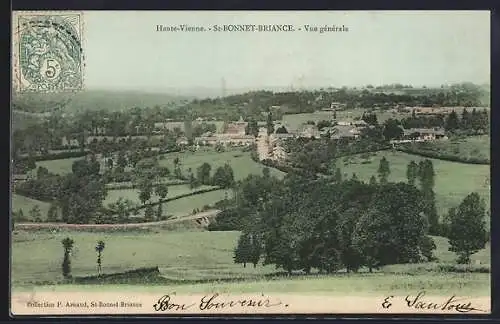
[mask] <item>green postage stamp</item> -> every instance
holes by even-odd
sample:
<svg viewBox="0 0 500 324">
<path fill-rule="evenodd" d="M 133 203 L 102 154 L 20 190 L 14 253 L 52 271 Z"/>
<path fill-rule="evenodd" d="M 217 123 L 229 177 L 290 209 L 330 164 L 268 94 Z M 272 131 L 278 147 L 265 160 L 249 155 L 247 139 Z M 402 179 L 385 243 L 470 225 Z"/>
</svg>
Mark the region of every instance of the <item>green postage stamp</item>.
<svg viewBox="0 0 500 324">
<path fill-rule="evenodd" d="M 81 90 L 83 86 L 83 70 L 84 64 L 83 60 L 82 35 L 83 25 L 81 12 L 64 12 L 60 13 L 47 11 L 48 12 L 18 12 L 14 15 L 13 24 L 13 60 L 14 82 L 15 90 L 19 92 L 60 92 Z"/>
</svg>

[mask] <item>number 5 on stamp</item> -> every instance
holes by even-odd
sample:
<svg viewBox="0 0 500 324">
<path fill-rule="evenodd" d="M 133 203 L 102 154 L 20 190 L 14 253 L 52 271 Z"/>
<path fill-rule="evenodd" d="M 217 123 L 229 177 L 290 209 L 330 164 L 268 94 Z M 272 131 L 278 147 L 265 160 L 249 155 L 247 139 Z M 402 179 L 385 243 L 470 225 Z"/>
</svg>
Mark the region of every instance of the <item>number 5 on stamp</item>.
<svg viewBox="0 0 500 324">
<path fill-rule="evenodd" d="M 77 91 L 83 89 L 83 67 L 84 67 L 82 42 L 83 22 L 83 14 L 79 12 L 66 12 L 60 13 L 40 11 L 36 12 L 14 12 L 13 17 L 13 81 L 16 92 L 56 92 Z"/>
</svg>

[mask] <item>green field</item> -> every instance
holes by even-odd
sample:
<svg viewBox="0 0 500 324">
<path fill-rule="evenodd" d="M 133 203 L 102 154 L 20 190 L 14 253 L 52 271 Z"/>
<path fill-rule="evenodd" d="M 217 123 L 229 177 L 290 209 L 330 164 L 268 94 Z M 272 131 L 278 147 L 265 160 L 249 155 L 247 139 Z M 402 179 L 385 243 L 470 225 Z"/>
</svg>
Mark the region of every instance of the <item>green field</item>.
<svg viewBox="0 0 500 324">
<path fill-rule="evenodd" d="M 141 267 L 159 266 L 162 277 L 189 280 L 209 279 L 214 281 L 204 284 L 175 286 L 175 292 L 206 292 L 216 290 L 220 292 L 256 292 L 264 290 L 268 292 L 330 292 L 334 294 L 346 292 L 369 293 L 384 291 L 404 291 L 410 289 L 426 289 L 426 291 L 457 291 L 461 293 L 484 294 L 489 291 L 490 274 L 470 273 L 459 274 L 415 273 L 410 276 L 406 274 L 388 274 L 391 266 L 381 269 L 381 273 L 337 274 L 320 278 L 302 277 L 287 279 L 264 280 L 262 275 L 270 275 L 276 272 L 273 266 L 244 266 L 232 263 L 233 250 L 238 238 L 239 232 L 196 232 L 184 231 L 176 232 L 160 231 L 156 233 L 145 234 L 133 233 L 114 233 L 104 234 L 85 232 L 71 232 L 52 234 L 40 232 L 19 232 L 13 237 L 12 281 L 15 288 L 28 287 L 30 282 L 53 282 L 61 279 L 60 265 L 63 251 L 60 241 L 66 236 L 70 236 L 76 241 L 72 262 L 74 276 L 94 275 L 96 271 L 96 254 L 94 248 L 97 241 L 102 239 L 107 243 L 103 255 L 103 272 L 108 273 L 119 272 Z M 452 262 L 455 256 L 447 251 L 448 243 L 444 238 L 435 238 L 437 247 L 436 255 L 440 258 L 440 262 Z M 490 250 L 488 245 L 487 248 L 472 256 L 473 261 L 478 260 L 489 265 L 490 259 Z M 230 278 L 240 278 L 249 280 L 244 282 L 220 282 Z M 83 286 L 58 286 L 57 289 L 77 289 Z M 106 289 L 124 289 L 128 286 L 106 286 Z M 156 289 L 154 287 L 134 286 L 142 290 Z M 103 289 L 102 286 L 85 286 L 89 289 Z M 412 265 L 400 265 L 400 267 L 407 267 Z"/>
<path fill-rule="evenodd" d="M 159 161 L 161 166 L 166 166 L 173 171 L 175 157 L 179 157 L 181 166 L 185 174 L 187 174 L 190 167 L 194 175 L 196 176 L 196 169 L 206 162 L 211 165 L 211 176 L 215 171 L 215 169 L 227 163 L 233 168 L 235 179 L 240 180 L 245 178 L 250 174 L 262 174 L 262 170 L 266 167 L 252 160 L 249 152 L 245 152 L 234 150 L 219 153 L 212 150 L 199 150 L 201 151 L 193 152 L 189 151 L 176 153 L 171 153 L 163 155 L 164 158 Z M 277 177 L 283 177 L 284 173 L 275 169 L 271 169 L 271 174 Z"/>
<path fill-rule="evenodd" d="M 438 211 L 440 215 L 445 214 L 450 207 L 456 207 L 470 192 L 478 192 L 485 201 L 489 211 L 490 197 L 490 187 L 485 185 L 485 179 L 490 177 L 490 167 L 487 165 L 476 165 L 451 162 L 435 159 L 431 159 L 433 164 L 436 175 L 435 180 L 435 189 Z M 341 169 L 344 176 L 351 177 L 352 173 L 356 173 L 357 177 L 363 180 L 368 181 L 372 175 L 376 176 L 380 160 L 384 155 L 389 162 L 391 172 L 389 176 L 389 181 L 407 181 L 406 172 L 408 163 L 413 159 L 416 163 L 426 158 L 399 152 L 385 151 L 372 154 L 368 159 L 363 158 L 364 154 L 356 155 L 349 158 L 342 158 L 337 164 Z"/>
<path fill-rule="evenodd" d="M 248 280 L 237 282 L 213 282 L 177 285 L 129 285 L 125 284 L 113 285 L 86 285 L 28 286 L 12 286 L 15 292 L 29 291 L 33 292 L 40 291 L 63 292 L 67 291 L 88 292 L 122 292 L 126 294 L 131 292 L 138 293 L 164 293 L 170 291 L 179 294 L 199 294 L 212 293 L 227 294 L 264 293 L 268 294 L 287 293 L 297 293 L 303 295 L 307 294 L 334 296 L 379 296 L 383 294 L 401 295 L 403 296 L 425 290 L 426 294 L 433 295 L 461 295 L 475 297 L 489 296 L 491 291 L 490 275 L 481 273 L 452 273 L 438 274 L 434 273 L 410 275 L 404 274 L 365 273 L 361 274 L 347 274 L 343 273 L 330 276 L 324 276 L 320 277 L 306 276 L 268 280 Z"/>
<path fill-rule="evenodd" d="M 213 204 L 218 201 L 223 200 L 226 196 L 226 192 L 228 198 L 232 198 L 232 192 L 229 190 L 218 190 L 214 191 L 198 194 L 192 196 L 181 198 L 162 204 L 163 215 L 170 216 L 172 215 L 177 216 L 184 216 L 192 213 L 193 209 L 197 209 L 201 210 L 204 206 Z M 141 215 L 144 211 L 142 208 Z"/>
<path fill-rule="evenodd" d="M 72 166 L 73 162 L 83 159 L 80 157 L 77 158 L 71 158 L 54 160 L 40 161 L 36 162 L 36 164 L 37 168 L 41 166 L 47 168 L 49 172 L 56 174 L 62 175 L 71 173 L 72 171 Z"/>
<path fill-rule="evenodd" d="M 479 160 L 483 160 L 490 161 L 490 135 L 481 135 L 479 136 L 473 136 L 457 139 L 452 139 L 444 141 L 436 141 L 413 144 L 417 150 L 416 153 L 420 150 L 423 152 L 430 152 L 432 153 L 458 157 L 466 161 L 470 159 Z"/>
<path fill-rule="evenodd" d="M 201 211 L 204 206 L 212 205 L 216 202 L 222 200 L 226 197 L 226 192 L 228 198 L 232 198 L 232 192 L 229 190 L 217 190 L 209 192 L 202 193 L 187 197 L 180 198 L 168 202 L 162 203 L 162 215 L 167 216 L 174 216 L 179 217 L 188 215 L 192 213 L 194 209 L 198 209 Z M 144 216 L 145 211 L 144 207 L 136 212 L 135 217 Z M 155 211 L 157 207 L 158 206 L 154 206 Z"/>
<path fill-rule="evenodd" d="M 139 193 L 139 189 L 113 189 L 108 191 L 105 201 L 103 203 L 105 206 L 111 203 L 115 202 L 121 197 L 125 199 L 129 199 L 135 203 L 140 204 Z M 189 185 L 169 185 L 168 188 L 168 193 L 166 198 L 172 198 L 189 193 L 195 191 L 211 188 L 216 188 L 213 186 L 201 186 L 195 189 L 190 189 Z M 159 201 L 159 197 L 155 192 L 149 202 L 155 202 Z"/>
<path fill-rule="evenodd" d="M 23 196 L 16 194 L 12 194 L 12 198 L 11 203 L 12 201 L 11 209 L 16 212 L 21 209 L 25 218 L 31 218 L 29 213 L 32 208 L 38 205 L 40 209 L 42 219 L 46 219 L 48 211 L 50 207 L 49 203 L 33 199 Z"/>
</svg>

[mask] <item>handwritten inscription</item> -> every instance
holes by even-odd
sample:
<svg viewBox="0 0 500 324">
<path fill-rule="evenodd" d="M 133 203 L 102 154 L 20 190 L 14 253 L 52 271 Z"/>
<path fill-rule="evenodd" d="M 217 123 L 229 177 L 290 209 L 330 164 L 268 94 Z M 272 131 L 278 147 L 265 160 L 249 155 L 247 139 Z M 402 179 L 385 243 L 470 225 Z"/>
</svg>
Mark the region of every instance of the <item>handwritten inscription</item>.
<svg viewBox="0 0 500 324">
<path fill-rule="evenodd" d="M 431 301 L 425 298 L 425 292 L 421 290 L 416 296 L 409 295 L 404 298 L 404 303 L 408 308 L 417 310 L 436 311 L 448 311 L 462 313 L 468 313 L 474 311 L 487 312 L 472 305 L 472 302 L 464 298 L 459 298 L 454 295 L 441 301 Z M 395 296 L 390 296 L 385 298 L 381 305 L 385 309 L 389 309 L 393 304 L 392 300 Z"/>
<path fill-rule="evenodd" d="M 203 296 L 198 303 L 182 303 L 174 302 L 171 295 L 165 295 L 159 298 L 159 299 L 153 306 L 154 311 L 183 311 L 191 309 L 191 308 L 201 310 L 199 311 L 228 309 L 237 307 L 266 308 L 277 307 L 281 306 L 288 307 L 288 304 L 284 304 L 278 300 L 273 301 L 262 294 L 262 298 L 238 299 L 233 299 L 223 300 L 219 293 L 213 293 L 215 294 Z"/>
</svg>

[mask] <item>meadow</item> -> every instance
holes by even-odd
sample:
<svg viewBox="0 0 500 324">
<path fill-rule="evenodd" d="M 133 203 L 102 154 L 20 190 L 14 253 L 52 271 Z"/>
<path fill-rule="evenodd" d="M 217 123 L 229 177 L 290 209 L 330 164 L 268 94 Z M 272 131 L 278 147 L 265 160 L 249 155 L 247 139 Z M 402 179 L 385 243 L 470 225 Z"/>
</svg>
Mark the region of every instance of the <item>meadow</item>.
<svg viewBox="0 0 500 324">
<path fill-rule="evenodd" d="M 114 189 L 112 190 L 108 190 L 106 198 L 103 203 L 105 206 L 111 203 L 116 202 L 120 198 L 128 199 L 137 204 L 141 204 L 139 197 L 139 189 Z M 213 186 L 202 186 L 192 189 L 187 185 L 182 184 L 178 185 L 168 185 L 168 193 L 166 198 L 173 198 L 200 190 L 212 188 L 217 188 Z M 159 202 L 160 197 L 154 192 L 149 202 Z"/>
<path fill-rule="evenodd" d="M 31 288 L 34 282 L 54 283 L 62 279 L 60 267 L 63 253 L 61 242 L 63 238 L 70 236 L 76 241 L 72 259 L 73 276 L 87 276 L 96 274 L 96 255 L 94 247 L 98 240 L 105 240 L 106 246 L 103 255 L 103 273 L 115 273 L 142 267 L 151 267 L 158 266 L 163 277 L 174 280 L 187 280 L 186 284 L 174 285 L 177 293 L 206 292 L 210 291 L 239 293 L 254 292 L 291 292 L 312 293 L 317 292 L 339 294 L 347 292 L 365 294 L 385 292 L 407 292 L 413 289 L 424 289 L 429 292 L 446 292 L 484 295 L 489 293 L 490 277 L 488 273 L 455 273 L 411 272 L 412 265 L 395 265 L 408 271 L 394 274 L 394 266 L 388 266 L 372 274 L 364 272 L 356 274 L 340 273 L 328 276 L 295 276 L 287 278 L 278 275 L 273 266 L 265 266 L 259 265 L 255 268 L 249 264 L 245 269 L 241 264 L 233 264 L 233 250 L 239 236 L 239 232 L 173 231 L 158 231 L 147 234 L 130 232 L 126 233 L 60 232 L 55 234 L 44 232 L 19 232 L 13 236 L 12 259 L 12 282 L 15 289 Z M 434 237 L 437 246 L 436 255 L 441 263 L 453 262 L 455 255 L 449 252 L 447 240 L 439 237 Z M 123 285 L 95 286 L 59 285 L 50 287 L 54 290 L 75 289 L 101 289 L 108 290 L 132 289 L 132 286 Z M 487 265 L 490 261 L 490 249 L 488 245 L 485 249 L 472 256 L 473 262 L 478 260 Z M 165 289 L 165 285 L 141 285 L 133 287 L 134 291 L 161 289 Z M 189 283 L 189 280 L 207 280 L 202 283 Z"/>
<path fill-rule="evenodd" d="M 50 173 L 52 173 L 62 175 L 68 174 L 72 172 L 72 166 L 75 161 L 83 159 L 80 157 L 77 158 L 70 158 L 53 160 L 41 161 L 36 162 L 36 166 L 37 168 L 41 166 L 47 168 Z M 36 168 L 35 170 L 32 172 L 36 172 Z"/>
<path fill-rule="evenodd" d="M 231 198 L 232 194 L 231 190 L 221 190 L 223 189 L 209 192 L 197 194 L 187 197 L 176 199 L 172 201 L 162 203 L 162 215 L 168 217 L 173 216 L 178 217 L 187 215 L 192 214 L 194 209 L 197 209 L 201 211 L 203 207 L 212 205 L 216 202 L 222 200 L 226 198 Z M 144 208 L 137 211 L 135 215 L 136 217 L 140 216 L 144 216 L 145 210 Z M 156 205 L 154 208 L 157 209 Z"/>
<path fill-rule="evenodd" d="M 433 163 L 435 174 L 435 189 L 438 212 L 441 216 L 447 213 L 448 209 L 457 206 L 470 192 L 478 192 L 485 201 L 488 211 L 490 204 L 490 188 L 485 181 L 489 179 L 490 171 L 490 165 L 476 165 L 445 161 L 437 159 L 430 159 Z M 402 181 L 407 182 L 406 172 L 408 163 L 413 160 L 417 163 L 425 158 L 419 156 L 393 151 L 385 151 L 371 154 L 361 154 L 343 158 L 337 163 L 345 177 L 351 177 L 354 172 L 358 178 L 362 180 L 368 181 L 372 175 L 376 175 L 380 160 L 384 155 L 389 162 L 391 172 L 388 178 L 389 181 L 397 182 Z"/>
<path fill-rule="evenodd" d="M 179 157 L 181 168 L 185 174 L 188 174 L 190 168 L 196 177 L 197 168 L 201 166 L 205 162 L 211 164 L 211 176 L 217 168 L 227 163 L 233 168 L 235 180 L 240 180 L 245 178 L 251 174 L 262 174 L 262 170 L 266 167 L 250 159 L 250 152 L 243 152 L 239 150 L 233 150 L 222 152 L 217 152 L 212 149 L 208 150 L 201 150 L 194 152 L 188 151 L 164 154 L 162 158 L 160 158 L 159 162 L 161 166 L 165 166 L 172 170 L 174 169 L 174 158 Z M 270 169 L 271 174 L 279 178 L 283 177 L 284 173 L 275 169 Z"/>
<path fill-rule="evenodd" d="M 50 207 L 49 203 L 33 199 L 23 196 L 16 194 L 12 194 L 11 203 L 11 209 L 16 212 L 22 210 L 23 214 L 26 219 L 30 217 L 29 213 L 31 209 L 38 205 L 41 213 L 41 219 L 45 219 L 48 211 Z"/>
<path fill-rule="evenodd" d="M 480 135 L 478 136 L 471 136 L 463 138 L 451 138 L 450 140 L 442 141 L 436 141 L 419 143 L 415 143 L 409 147 L 416 155 L 420 152 L 425 153 L 430 153 L 439 158 L 445 156 L 456 158 L 458 160 L 465 162 L 472 160 L 490 162 L 490 135 Z"/>
</svg>

